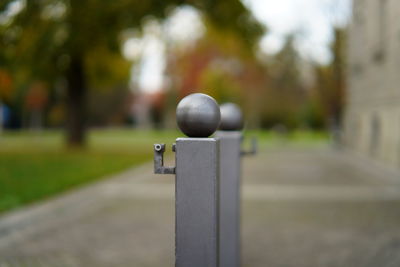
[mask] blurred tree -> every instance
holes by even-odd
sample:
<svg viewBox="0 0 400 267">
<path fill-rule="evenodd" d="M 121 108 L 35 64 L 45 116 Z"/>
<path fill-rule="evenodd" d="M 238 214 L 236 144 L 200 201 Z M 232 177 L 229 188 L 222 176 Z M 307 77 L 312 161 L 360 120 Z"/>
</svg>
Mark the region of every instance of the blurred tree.
<svg viewBox="0 0 400 267">
<path fill-rule="evenodd" d="M 48 101 L 48 89 L 47 85 L 41 82 L 34 82 L 28 89 L 28 91 L 25 97 L 25 105 L 26 109 L 30 111 L 29 125 L 33 129 L 41 129 L 43 125 L 43 113 L 46 105 Z"/>
<path fill-rule="evenodd" d="M 87 119 L 87 124 L 91 126 L 114 125 L 120 123 L 120 125 L 124 123 L 126 119 L 126 115 L 129 111 L 128 106 L 132 99 L 130 90 L 127 85 L 127 81 L 130 75 L 131 63 L 120 56 L 119 51 L 110 51 L 107 47 L 99 45 L 92 50 L 88 52 L 86 58 L 87 74 L 87 78 L 89 90 L 88 94 Z"/>
<path fill-rule="evenodd" d="M 314 95 L 311 91 L 308 97 L 308 98 L 300 112 L 298 117 L 302 126 L 308 129 L 321 130 L 325 129 L 326 123 L 326 118 L 323 116 L 325 115 L 324 110 L 322 104 L 319 100 L 319 98 Z"/>
<path fill-rule="evenodd" d="M 338 131 L 342 125 L 342 118 L 345 99 L 345 78 L 346 56 L 346 33 L 345 29 L 339 28 L 334 28 L 334 40 L 331 46 L 331 52 L 333 59 L 329 65 L 319 66 L 315 67 L 317 81 L 316 86 L 316 91 L 324 108 L 327 119 L 327 124 L 332 131 Z"/>
<path fill-rule="evenodd" d="M 268 128 L 275 126 L 277 124 L 282 124 L 289 128 L 293 128 L 299 126 L 298 115 L 303 106 L 307 97 L 303 82 L 301 78 L 301 60 L 295 47 L 294 43 L 295 39 L 293 35 L 288 35 L 284 45 L 280 51 L 270 59 L 269 68 L 270 81 L 268 84 L 268 89 L 264 91 L 264 103 L 261 122 L 261 126 Z"/>
<path fill-rule="evenodd" d="M 213 97 L 218 103 L 233 102 L 238 104 L 242 104 L 243 99 L 244 95 L 242 89 L 238 84 L 235 77 L 229 73 L 223 71 L 223 69 L 215 67 L 213 69 L 212 67 L 206 69 L 203 73 L 200 81 L 201 91 Z"/>
<path fill-rule="evenodd" d="M 170 47 L 168 53 L 169 57 L 167 71 L 172 80 L 171 86 L 178 95 L 182 97 L 195 92 L 202 92 L 213 96 L 219 103 L 228 102 L 234 102 L 241 105 L 246 114 L 246 121 L 254 121 L 252 118 L 257 116 L 262 101 L 259 96 L 261 91 L 265 88 L 265 83 L 267 74 L 266 70 L 257 57 L 257 53 L 256 46 L 261 35 L 265 29 L 261 28 L 250 32 L 245 39 L 239 31 L 226 30 L 210 22 L 207 17 L 203 19 L 206 29 L 205 34 L 195 44 L 184 49 L 180 48 Z"/>
<path fill-rule="evenodd" d="M 11 76 L 8 71 L 4 70 L 5 69 L 0 69 L 0 101 L 3 102 L 8 102 L 11 100 L 13 93 L 13 88 Z"/>
<path fill-rule="evenodd" d="M 250 45 L 254 43 L 254 37 L 263 31 L 261 25 L 253 19 L 250 13 L 239 0 L 217 0 L 213 1 L 205 0 L 150 0 L 146 1 L 132 0 L 99 1 L 87 0 L 45 0 L 39 1 L 3 0 L 0 4 L 0 37 L 2 47 L 6 47 L 7 51 L 1 54 L 12 60 L 12 65 L 20 67 L 25 65 L 30 77 L 52 83 L 60 79 L 65 79 L 66 83 L 67 131 L 67 143 L 72 146 L 83 146 L 85 139 L 87 93 L 89 85 L 88 54 L 100 47 L 118 54 L 121 40 L 121 33 L 126 30 L 140 27 L 143 18 L 150 16 L 161 18 L 165 17 L 173 6 L 184 4 L 193 5 L 203 12 L 210 22 L 227 32 L 239 32 L 244 42 Z"/>
</svg>

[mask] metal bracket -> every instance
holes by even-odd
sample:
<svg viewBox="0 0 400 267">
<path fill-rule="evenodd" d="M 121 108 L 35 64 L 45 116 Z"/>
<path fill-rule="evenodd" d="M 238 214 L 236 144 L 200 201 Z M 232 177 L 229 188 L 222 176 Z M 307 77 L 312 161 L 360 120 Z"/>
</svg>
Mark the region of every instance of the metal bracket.
<svg viewBox="0 0 400 267">
<path fill-rule="evenodd" d="M 159 174 L 175 174 L 175 167 L 165 167 L 164 164 L 164 160 L 165 144 L 154 144 L 154 173 Z M 172 149 L 175 153 L 175 144 L 173 144 Z"/>
<path fill-rule="evenodd" d="M 242 149 L 241 154 L 242 156 L 251 155 L 256 155 L 258 150 L 258 146 L 257 139 L 256 137 L 252 137 L 251 140 L 251 149 L 247 151 L 243 150 Z"/>
</svg>

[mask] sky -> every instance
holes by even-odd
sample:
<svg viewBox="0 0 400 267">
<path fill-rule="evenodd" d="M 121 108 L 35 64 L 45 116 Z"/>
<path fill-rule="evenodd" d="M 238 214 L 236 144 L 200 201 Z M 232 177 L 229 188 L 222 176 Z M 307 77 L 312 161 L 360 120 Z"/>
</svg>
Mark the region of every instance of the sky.
<svg viewBox="0 0 400 267">
<path fill-rule="evenodd" d="M 132 38 L 128 40 L 123 48 L 123 53 L 127 59 L 140 61 L 139 67 L 133 66 L 131 80 L 138 83 L 139 90 L 151 93 L 156 92 L 164 87 L 165 80 L 163 76 L 166 64 L 166 59 L 165 55 L 167 43 L 170 45 L 188 45 L 194 42 L 204 34 L 204 28 L 199 14 L 195 9 L 188 7 L 183 7 L 176 10 L 171 17 L 167 19 L 163 25 L 152 22 L 147 23 L 144 29 L 145 35 L 141 38 Z"/>
<path fill-rule="evenodd" d="M 350 17 L 351 9 L 351 0 L 241 0 L 249 8 L 255 17 L 267 27 L 268 31 L 263 37 L 259 45 L 260 49 L 265 53 L 270 54 L 276 53 L 282 47 L 285 37 L 293 32 L 296 36 L 295 43 L 297 49 L 303 58 L 319 63 L 328 63 L 331 58 L 329 51 L 329 45 L 332 40 L 332 25 L 345 25 Z M 204 30 L 199 14 L 191 7 L 180 8 L 162 25 L 151 23 L 146 26 L 144 38 L 134 38 L 127 41 L 124 47 L 124 54 L 127 58 L 140 61 L 139 67 L 133 68 L 132 80 L 138 81 L 138 87 L 145 92 L 154 92 L 162 89 L 164 81 L 163 75 L 166 64 L 165 56 L 166 41 L 175 45 L 186 44 L 194 41 L 201 36 Z"/>
<path fill-rule="evenodd" d="M 297 42 L 296 43 L 297 48 L 304 58 L 312 60 L 321 63 L 326 63 L 330 61 L 330 56 L 328 48 L 332 38 L 332 25 L 345 25 L 350 16 L 351 6 L 351 0 L 252 0 L 244 0 L 243 2 L 248 6 L 258 20 L 267 26 L 268 32 L 262 39 L 260 47 L 265 53 L 273 53 L 278 51 L 283 44 L 284 39 L 288 34 L 295 33 Z"/>
</svg>

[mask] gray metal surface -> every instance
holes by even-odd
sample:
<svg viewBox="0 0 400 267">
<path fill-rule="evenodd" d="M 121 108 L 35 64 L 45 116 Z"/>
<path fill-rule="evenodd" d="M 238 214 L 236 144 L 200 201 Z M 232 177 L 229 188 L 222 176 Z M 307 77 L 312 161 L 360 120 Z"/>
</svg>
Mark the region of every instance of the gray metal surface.
<svg viewBox="0 0 400 267">
<path fill-rule="evenodd" d="M 227 131 L 237 131 L 242 129 L 243 127 L 243 117 L 242 112 L 239 106 L 233 103 L 225 103 L 220 106 L 221 118 L 221 122 L 219 128 L 220 130 Z"/>
<path fill-rule="evenodd" d="M 218 209 L 219 171 L 219 141 L 213 138 L 178 138 L 176 141 L 176 267 L 218 267 L 219 249 L 218 241 L 219 237 L 218 233 L 219 227 Z"/>
<path fill-rule="evenodd" d="M 240 131 L 217 131 L 215 135 L 220 141 L 220 199 L 219 203 L 220 207 L 220 229 L 219 233 L 220 237 L 220 267 L 240 267 L 240 184 L 241 168 L 240 151 L 242 135 Z"/>
<path fill-rule="evenodd" d="M 218 105 L 215 100 L 211 97 L 207 95 L 199 93 L 195 93 L 187 96 L 180 101 L 177 107 L 176 113 L 177 123 L 182 132 L 186 135 L 190 137 L 208 137 L 214 133 L 218 127 L 220 123 L 220 109 Z"/>
</svg>

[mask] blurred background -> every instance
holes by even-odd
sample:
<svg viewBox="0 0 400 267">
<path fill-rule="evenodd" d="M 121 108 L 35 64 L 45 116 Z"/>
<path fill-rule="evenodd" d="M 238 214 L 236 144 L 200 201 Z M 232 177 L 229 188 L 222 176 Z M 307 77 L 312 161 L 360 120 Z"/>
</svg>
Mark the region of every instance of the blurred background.
<svg viewBox="0 0 400 267">
<path fill-rule="evenodd" d="M 2 159 L 2 176 L 10 180 L 1 190 L 6 190 L 24 170 L 30 173 L 30 179 L 44 179 L 45 173 L 52 176 L 55 170 L 53 164 L 47 164 L 48 160 L 59 160 L 57 168 L 71 169 L 75 166 L 62 157 L 82 157 L 88 161 L 114 154 L 123 154 L 118 158 L 111 156 L 116 165 L 126 166 L 136 162 L 126 159 L 125 154 L 134 154 L 143 160 L 151 157 L 150 145 L 154 140 L 144 142 L 141 138 L 162 134 L 173 138 L 180 135 L 176 132 L 175 109 L 180 99 L 191 93 L 198 92 L 209 94 L 220 103 L 235 102 L 241 106 L 245 116 L 246 129 L 287 135 L 298 132 L 324 139 L 332 133 L 337 137 L 342 125 L 346 83 L 346 27 L 350 20 L 351 4 L 350 0 L 300 1 L 238 1 L 148 1 L 120 0 L 115 2 L 59 0 L 37 1 L 11 0 L 2 2 L 0 8 L 0 152 Z M 19 188 L 13 189 L 0 199 L 0 209 L 24 201 L 12 193 Z M 88 162 L 82 166 L 83 171 L 93 172 Z M 39 161 L 34 167 L 31 160 L 23 161 L 30 156 Z M 109 166 L 111 172 L 122 168 Z M 32 173 L 33 166 L 38 173 Z"/>
<path fill-rule="evenodd" d="M 337 148 L 351 158 L 361 157 L 396 172 L 400 165 L 400 111 L 397 68 L 400 24 L 396 22 L 400 6 L 395 0 L 190 0 L 141 1 L 135 0 L 100 1 L 90 0 L 1 0 L 0 5 L 0 212 L 10 211 L 25 204 L 45 199 L 56 194 L 152 160 L 152 143 L 170 143 L 181 134 L 176 128 L 175 111 L 177 103 L 186 95 L 197 92 L 208 94 L 220 103 L 233 102 L 240 105 L 244 113 L 246 134 L 259 137 L 261 151 L 305 149 L 311 156 L 307 171 L 324 185 L 326 173 L 352 179 L 363 175 L 354 173 L 354 167 L 347 173 L 343 171 L 344 161 L 328 167 L 320 174 L 313 172 L 313 162 L 317 165 L 321 150 L 334 154 Z M 268 165 L 268 158 L 257 160 Z"/>
<path fill-rule="evenodd" d="M 174 111 L 177 103 L 183 96 L 195 92 L 207 93 L 221 103 L 231 101 L 239 103 L 245 111 L 247 126 L 252 129 L 270 129 L 278 126 L 289 131 L 297 129 L 323 130 L 340 127 L 344 100 L 346 51 L 346 28 L 350 14 L 350 1 L 284 1 L 278 4 L 271 1 L 169 1 L 144 3 L 133 1 L 118 1 L 114 3 L 98 3 L 94 1 L 1 1 L 1 90 L 2 130 L 36 131 L 54 129 L 65 130 L 66 144 L 73 146 L 85 146 L 86 130 L 93 128 L 126 127 L 162 129 L 175 127 Z"/>
</svg>

